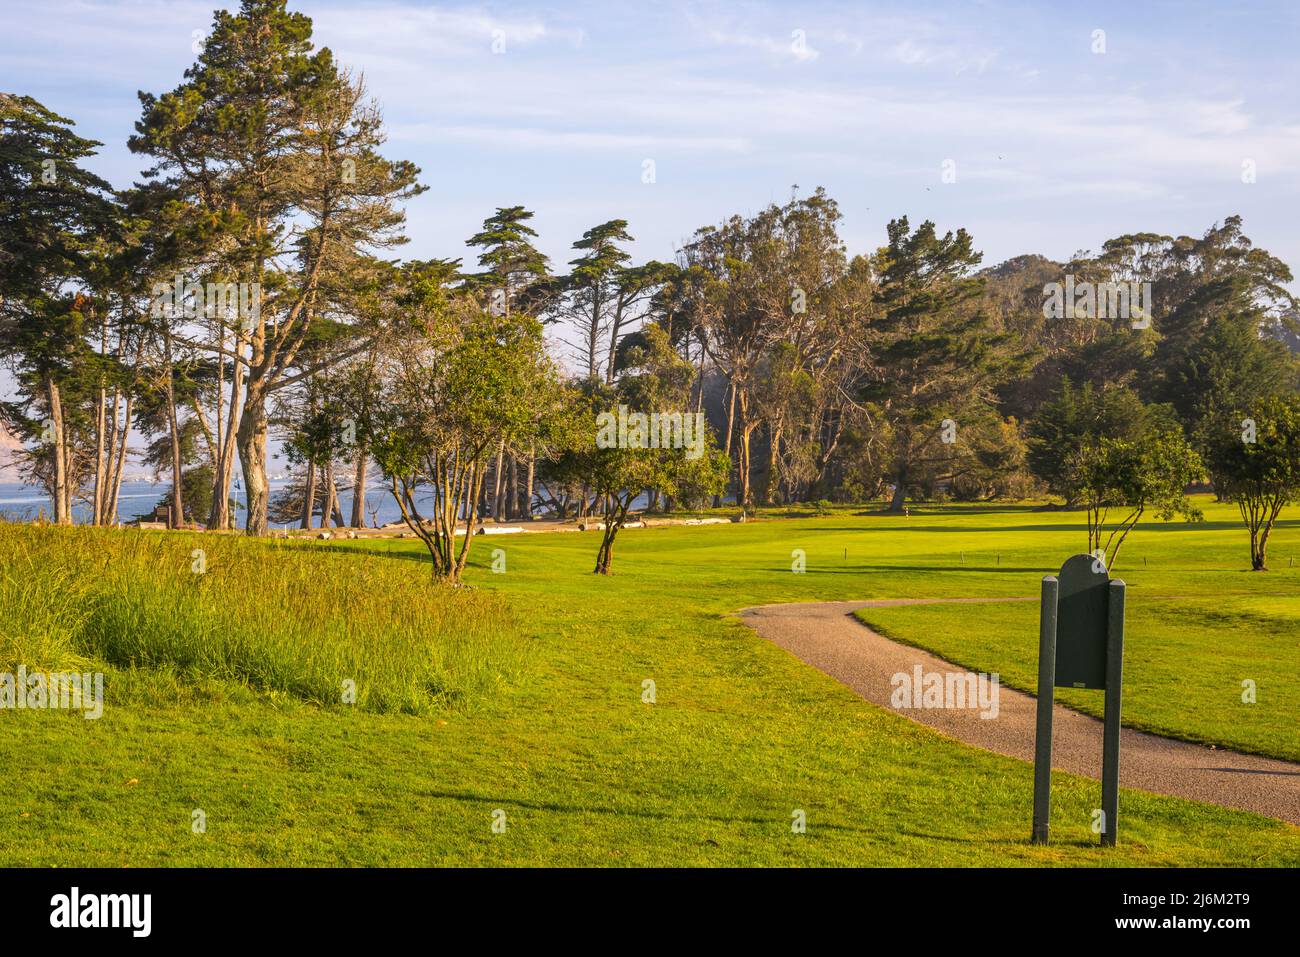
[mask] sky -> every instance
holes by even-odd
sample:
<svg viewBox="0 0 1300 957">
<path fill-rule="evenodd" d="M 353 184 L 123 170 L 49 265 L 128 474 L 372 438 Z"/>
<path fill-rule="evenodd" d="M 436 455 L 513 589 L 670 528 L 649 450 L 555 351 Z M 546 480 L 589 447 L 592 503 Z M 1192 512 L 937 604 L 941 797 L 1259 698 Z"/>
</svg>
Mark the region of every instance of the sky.
<svg viewBox="0 0 1300 957">
<path fill-rule="evenodd" d="M 388 156 L 415 161 L 429 190 L 409 204 L 406 257 L 465 256 L 464 241 L 496 207 L 521 204 L 535 211 L 541 249 L 562 269 L 583 230 L 614 217 L 629 220 L 636 259 L 667 259 L 699 227 L 823 185 L 841 206 L 849 252 L 867 252 L 885 242 L 885 223 L 901 215 L 971 232 L 988 265 L 1031 251 L 1060 259 L 1132 230 L 1197 235 L 1229 214 L 1241 213 L 1248 236 L 1299 270 L 1300 70 L 1296 56 L 1300 5 L 1293 2 L 957 3 L 501 3 L 470 5 L 400 0 L 291 0 L 290 7 L 313 18 L 316 40 L 360 75 L 385 112 Z M 105 145 L 89 165 L 116 186 L 138 180 L 143 163 L 124 146 L 140 113 L 136 90 L 160 93 L 176 87 L 218 5 L 214 0 L 0 0 L 0 89 L 33 96 Z M 1242 182 L 1245 163 L 1253 164 L 1255 182 Z"/>
</svg>

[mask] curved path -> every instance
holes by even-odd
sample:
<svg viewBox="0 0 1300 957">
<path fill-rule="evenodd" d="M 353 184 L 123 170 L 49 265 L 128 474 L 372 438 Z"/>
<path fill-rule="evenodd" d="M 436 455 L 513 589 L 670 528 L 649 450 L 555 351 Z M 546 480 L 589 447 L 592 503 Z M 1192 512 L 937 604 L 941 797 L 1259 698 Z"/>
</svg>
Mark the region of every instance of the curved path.
<svg viewBox="0 0 1300 957">
<path fill-rule="evenodd" d="M 930 653 L 886 639 L 855 618 L 853 612 L 863 608 L 918 604 L 1038 601 L 1034 599 L 919 599 L 783 604 L 746 608 L 738 614 L 758 634 L 840 681 L 867 700 L 890 709 L 963 742 L 1026 761 L 1033 762 L 1036 697 L 1000 685 L 997 717 L 984 720 L 976 708 L 894 709 L 892 677 L 901 672 L 911 675 L 918 664 L 925 672 L 962 673 L 966 670 Z M 1300 764 L 1203 746 L 1124 728 L 1121 733 L 1121 784 L 1126 787 L 1218 804 L 1300 824 Z M 1100 779 L 1102 721 L 1057 704 L 1054 716 L 1053 768 L 1095 779 Z"/>
</svg>

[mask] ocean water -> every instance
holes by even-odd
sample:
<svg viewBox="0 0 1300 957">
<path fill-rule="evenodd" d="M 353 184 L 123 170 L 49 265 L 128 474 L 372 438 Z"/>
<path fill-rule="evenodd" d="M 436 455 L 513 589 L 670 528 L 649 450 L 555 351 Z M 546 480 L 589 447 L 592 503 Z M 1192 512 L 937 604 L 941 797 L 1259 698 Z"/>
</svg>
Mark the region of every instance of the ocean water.
<svg viewBox="0 0 1300 957">
<path fill-rule="evenodd" d="M 0 483 L 0 516 L 8 521 L 27 522 L 35 520 L 43 508 L 46 518 L 52 516 L 53 510 L 49 498 L 42 489 L 16 483 Z M 170 482 L 123 481 L 119 498 L 119 521 L 132 522 L 137 516 L 150 514 L 170 491 Z M 402 522 L 401 512 L 390 490 L 384 485 L 373 483 L 367 485 L 364 521 L 367 528 Z M 350 490 L 339 489 L 340 506 L 345 522 L 351 519 L 352 496 Z M 76 523 L 88 522 L 92 513 L 91 507 L 83 502 L 74 502 L 73 517 Z M 232 488 L 232 498 L 238 500 L 238 525 L 243 527 L 245 514 L 242 482 L 239 488 Z M 423 492 L 416 498 L 422 514 L 428 515 L 433 504 L 429 493 Z M 635 499 L 632 506 L 634 511 L 645 508 L 649 497 L 643 493 Z M 272 497 L 289 483 L 283 480 L 271 480 L 270 485 Z M 317 514 L 313 524 L 319 528 L 321 518 Z M 286 527 L 272 522 L 272 529 Z M 300 527 L 296 520 L 287 527 Z"/>
<path fill-rule="evenodd" d="M 53 514 L 50 500 L 42 489 L 15 483 L 0 483 L 0 516 L 12 521 L 33 521 L 43 509 L 47 518 Z M 119 519 L 127 523 L 139 515 L 149 513 L 169 492 L 171 483 L 161 482 L 156 484 L 145 481 L 123 482 L 119 498 Z M 365 525 L 383 525 L 401 521 L 401 513 L 390 491 L 381 485 L 371 485 L 367 487 Z M 83 523 L 89 520 L 92 510 L 85 502 L 74 502 L 73 517 L 75 522 Z M 350 490 L 340 490 L 341 508 L 345 521 L 351 518 L 352 498 Z M 240 502 L 238 513 L 241 527 L 244 519 L 244 498 L 242 488 L 232 490 L 232 497 Z M 282 481 L 271 481 L 272 496 L 288 483 Z"/>
</svg>

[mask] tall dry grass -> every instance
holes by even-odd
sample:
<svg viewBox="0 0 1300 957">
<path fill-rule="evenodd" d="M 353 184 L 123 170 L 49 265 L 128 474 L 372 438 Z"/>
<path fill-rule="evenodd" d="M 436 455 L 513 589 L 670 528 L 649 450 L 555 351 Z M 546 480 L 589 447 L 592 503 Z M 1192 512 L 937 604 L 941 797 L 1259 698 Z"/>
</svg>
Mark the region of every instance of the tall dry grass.
<svg viewBox="0 0 1300 957">
<path fill-rule="evenodd" d="M 0 669 L 83 670 L 93 658 L 123 669 L 157 669 L 180 678 L 235 682 L 259 691 L 284 693 L 325 706 L 344 706 L 345 682 L 354 682 L 356 707 L 372 711 L 419 713 L 480 703 L 523 668 L 527 641 L 502 600 L 493 595 L 431 583 L 425 569 L 410 561 L 384 555 L 328 549 L 306 542 L 249 540 L 231 536 L 0 524 Z"/>
</svg>

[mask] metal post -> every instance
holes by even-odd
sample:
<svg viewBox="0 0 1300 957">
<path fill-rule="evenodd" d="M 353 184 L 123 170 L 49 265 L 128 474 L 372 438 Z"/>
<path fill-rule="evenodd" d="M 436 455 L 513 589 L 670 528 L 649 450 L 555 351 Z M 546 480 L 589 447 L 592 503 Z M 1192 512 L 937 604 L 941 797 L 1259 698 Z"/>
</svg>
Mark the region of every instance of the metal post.
<svg viewBox="0 0 1300 957">
<path fill-rule="evenodd" d="M 1122 666 L 1126 586 L 1124 581 L 1116 579 L 1111 581 L 1108 587 L 1108 609 L 1106 681 L 1103 734 L 1102 795 L 1103 828 L 1101 838 L 1103 846 L 1116 846 L 1118 830 L 1118 804 L 1120 749 L 1120 725 Z"/>
<path fill-rule="evenodd" d="M 1042 582 L 1037 710 L 1035 746 L 1033 826 L 1032 843 L 1047 844 L 1049 839 L 1051 761 L 1058 602 L 1058 578 L 1046 575 Z"/>
</svg>

